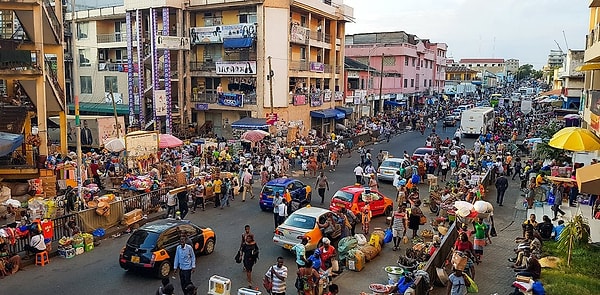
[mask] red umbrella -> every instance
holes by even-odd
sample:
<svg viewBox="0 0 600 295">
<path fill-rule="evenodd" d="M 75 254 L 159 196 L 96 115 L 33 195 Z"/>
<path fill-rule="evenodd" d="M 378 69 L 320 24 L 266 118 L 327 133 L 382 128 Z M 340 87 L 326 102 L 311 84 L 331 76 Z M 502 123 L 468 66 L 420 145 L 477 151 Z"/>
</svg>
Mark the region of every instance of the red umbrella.
<svg viewBox="0 0 600 295">
<path fill-rule="evenodd" d="M 264 139 L 269 133 L 265 131 L 261 130 L 250 130 L 252 131 L 247 131 L 243 133 L 240 139 L 243 140 L 255 143 Z"/>
<path fill-rule="evenodd" d="M 174 136 L 173 136 L 169 134 L 160 134 L 159 137 L 159 148 L 172 148 L 177 147 L 183 145 L 183 141 Z"/>
</svg>

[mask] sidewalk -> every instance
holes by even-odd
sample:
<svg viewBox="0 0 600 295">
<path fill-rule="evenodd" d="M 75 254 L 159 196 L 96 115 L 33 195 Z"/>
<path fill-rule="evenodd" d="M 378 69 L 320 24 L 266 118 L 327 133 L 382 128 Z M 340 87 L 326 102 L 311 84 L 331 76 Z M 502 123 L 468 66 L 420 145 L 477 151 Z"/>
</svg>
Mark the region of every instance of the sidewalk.
<svg viewBox="0 0 600 295">
<path fill-rule="evenodd" d="M 474 280 L 477 284 L 479 288 L 479 294 L 485 295 L 496 294 L 508 294 L 514 291 L 514 287 L 511 286 L 515 277 L 515 273 L 507 259 L 513 257 L 515 244 L 514 239 L 522 235 L 521 224 L 526 218 L 526 211 L 516 205 L 517 201 L 520 200 L 520 183 L 516 178 L 513 182 L 509 177 L 509 187 L 505 195 L 504 206 L 498 206 L 496 203 L 496 191 L 493 185 L 488 187 L 485 200 L 494 205 L 494 222 L 497 233 L 497 237 L 492 238 L 492 244 L 485 247 L 481 264 L 475 266 L 475 276 Z M 430 293 L 436 295 L 446 295 L 446 289 L 441 287 L 437 287 Z"/>
</svg>

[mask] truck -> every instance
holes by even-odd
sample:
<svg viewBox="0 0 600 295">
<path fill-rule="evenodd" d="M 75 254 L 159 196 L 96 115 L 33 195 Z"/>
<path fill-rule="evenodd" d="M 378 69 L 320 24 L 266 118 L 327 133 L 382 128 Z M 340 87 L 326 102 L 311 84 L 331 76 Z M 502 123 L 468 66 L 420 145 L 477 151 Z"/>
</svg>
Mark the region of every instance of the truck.
<svg viewBox="0 0 600 295">
<path fill-rule="evenodd" d="M 113 116 L 80 116 L 81 132 L 81 146 L 85 148 L 100 148 L 108 139 L 117 138 L 117 127 L 119 137 L 125 137 L 125 121 L 123 116 L 117 117 L 117 119 Z M 67 142 L 69 147 L 75 147 L 77 144 L 76 140 L 77 138 L 76 132 L 75 117 L 74 115 L 67 115 Z M 48 128 L 48 133 L 49 139 L 53 142 L 60 142 L 60 128 Z M 60 126 L 60 121 L 59 117 L 50 117 L 49 120 Z"/>
<path fill-rule="evenodd" d="M 476 136 L 487 133 L 489 131 L 493 131 L 495 115 L 493 107 L 476 107 L 463 111 L 461 117 L 461 126 L 460 126 L 462 134 L 466 136 L 472 135 Z"/>
</svg>

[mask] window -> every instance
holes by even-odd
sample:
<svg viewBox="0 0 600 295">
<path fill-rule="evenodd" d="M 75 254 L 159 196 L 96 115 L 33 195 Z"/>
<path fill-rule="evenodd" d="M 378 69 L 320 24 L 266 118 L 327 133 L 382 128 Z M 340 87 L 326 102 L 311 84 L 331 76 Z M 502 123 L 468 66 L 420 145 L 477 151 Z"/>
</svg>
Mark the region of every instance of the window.
<svg viewBox="0 0 600 295">
<path fill-rule="evenodd" d="M 79 49 L 79 66 L 82 67 L 87 66 L 91 66 L 90 61 L 87 57 L 88 55 L 89 57 L 89 49 Z"/>
<path fill-rule="evenodd" d="M 77 24 L 77 33 L 78 39 L 86 39 L 88 38 L 88 34 L 89 24 L 88 22 L 81 22 Z"/>
<path fill-rule="evenodd" d="M 495 64 L 491 64 L 491 67 L 495 67 Z"/>
<path fill-rule="evenodd" d="M 432 69 L 433 67 L 433 61 L 430 61 L 430 65 L 429 68 Z"/>
<path fill-rule="evenodd" d="M 307 17 L 303 15 L 303 16 L 300 17 L 300 24 L 302 27 L 306 27 L 307 25 Z"/>
<path fill-rule="evenodd" d="M 80 89 L 82 94 L 92 94 L 92 80 L 91 76 L 80 76 Z"/>
<path fill-rule="evenodd" d="M 306 49 L 305 47 L 301 47 L 300 50 L 300 59 L 302 60 L 306 60 Z"/>
<path fill-rule="evenodd" d="M 240 11 L 239 18 L 239 22 L 242 23 L 257 23 L 257 18 L 256 11 Z"/>
<path fill-rule="evenodd" d="M 405 56 L 405 66 L 408 66 L 409 64 L 409 57 L 407 56 Z"/>
<path fill-rule="evenodd" d="M 212 26 L 221 25 L 222 23 L 222 16 L 220 12 L 213 12 L 215 13 L 210 12 L 206 12 L 205 14 L 204 12 L 204 18 L 205 26 Z"/>
<path fill-rule="evenodd" d="M 407 88 L 408 86 L 408 79 L 404 79 L 404 88 Z"/>
<path fill-rule="evenodd" d="M 477 63 L 477 67 L 480 67 L 482 65 L 478 64 Z"/>
<path fill-rule="evenodd" d="M 426 87 L 427 87 L 427 80 L 425 79 L 423 80 L 424 82 L 423 86 Z"/>
<path fill-rule="evenodd" d="M 127 54 L 127 50 L 125 49 L 117 49 L 115 53 L 115 61 L 118 62 L 127 62 L 128 59 Z"/>
<path fill-rule="evenodd" d="M 433 86 L 432 85 L 432 81 L 433 80 L 429 79 L 429 87 Z"/>
<path fill-rule="evenodd" d="M 411 83 L 410 87 L 414 87 L 415 83 L 414 84 L 415 80 L 413 79 L 411 79 Z"/>
<path fill-rule="evenodd" d="M 415 60 L 416 60 L 413 56 L 412 61 L 412 65 L 414 68 L 415 64 Z"/>
<path fill-rule="evenodd" d="M 117 78 L 116 76 L 105 76 L 104 78 L 105 88 L 105 92 L 107 93 L 112 91 L 114 93 L 118 93 L 118 89 Z"/>
</svg>

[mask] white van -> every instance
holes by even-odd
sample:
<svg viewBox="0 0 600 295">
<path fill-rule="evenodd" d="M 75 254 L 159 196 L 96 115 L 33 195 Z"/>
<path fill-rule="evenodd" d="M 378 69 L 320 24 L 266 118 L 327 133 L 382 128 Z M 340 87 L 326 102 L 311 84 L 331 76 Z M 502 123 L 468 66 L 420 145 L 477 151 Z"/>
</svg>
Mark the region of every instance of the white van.
<svg viewBox="0 0 600 295">
<path fill-rule="evenodd" d="M 494 109 L 490 107 L 476 107 L 469 110 L 464 111 L 461 116 L 461 131 L 465 136 L 469 135 L 473 135 L 477 136 L 488 132 L 493 130 L 495 116 Z"/>
</svg>

